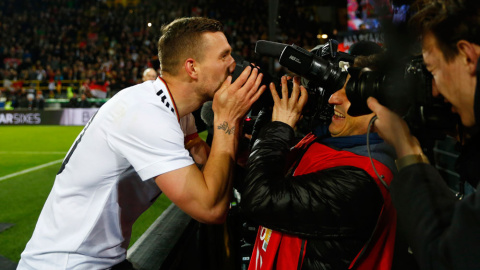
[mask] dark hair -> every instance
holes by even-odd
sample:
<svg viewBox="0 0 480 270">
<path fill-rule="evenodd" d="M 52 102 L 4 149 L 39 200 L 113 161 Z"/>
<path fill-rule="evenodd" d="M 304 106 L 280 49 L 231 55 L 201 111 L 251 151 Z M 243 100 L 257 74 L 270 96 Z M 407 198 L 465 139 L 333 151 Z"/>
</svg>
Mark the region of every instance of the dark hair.
<svg viewBox="0 0 480 270">
<path fill-rule="evenodd" d="M 223 26 L 219 21 L 212 19 L 201 17 L 185 17 L 176 19 L 167 25 L 163 25 L 161 29 L 163 35 L 159 38 L 158 45 L 158 55 L 162 72 L 166 72 L 175 75 L 178 69 L 178 66 L 182 64 L 184 60 L 190 57 L 201 60 L 203 54 L 202 45 L 202 34 L 206 32 L 218 32 L 223 30 Z"/>
<path fill-rule="evenodd" d="M 375 53 L 377 54 L 363 55 L 357 56 L 354 61 L 353 67 L 365 68 L 369 68 L 371 70 L 380 70 L 384 62 L 386 57 L 385 53 Z"/>
<path fill-rule="evenodd" d="M 455 57 L 458 53 L 457 42 L 463 40 L 480 45 L 480 0 L 417 0 L 414 6 L 418 11 L 412 17 L 409 23 L 412 28 L 418 35 L 423 36 L 430 33 L 436 38 L 438 46 L 446 60 L 449 61 Z"/>
<path fill-rule="evenodd" d="M 363 40 L 355 43 L 349 48 L 349 53 L 354 56 L 366 56 L 374 54 L 381 53 L 382 51 L 382 47 L 378 44 L 372 41 L 370 41 Z"/>
</svg>

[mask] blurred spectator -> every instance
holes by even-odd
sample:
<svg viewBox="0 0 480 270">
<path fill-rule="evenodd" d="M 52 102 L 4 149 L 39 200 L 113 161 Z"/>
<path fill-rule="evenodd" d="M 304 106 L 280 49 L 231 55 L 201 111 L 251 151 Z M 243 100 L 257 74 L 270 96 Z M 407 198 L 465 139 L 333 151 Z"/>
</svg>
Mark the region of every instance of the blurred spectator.
<svg viewBox="0 0 480 270">
<path fill-rule="evenodd" d="M 35 95 L 33 93 L 29 93 L 25 96 L 27 97 L 26 101 L 27 101 L 25 105 L 28 110 L 32 110 L 35 109 L 36 104 L 35 103 Z"/>
<path fill-rule="evenodd" d="M 18 109 L 22 108 L 23 109 L 28 108 L 28 103 L 29 103 L 27 95 L 28 94 L 25 88 L 23 87 L 18 91 L 16 91 L 13 108 L 14 107 L 15 109 L 19 108 Z"/>
<path fill-rule="evenodd" d="M 79 103 L 77 93 L 74 92 L 72 97 L 70 98 L 68 103 L 67 103 L 66 107 L 71 108 L 75 108 L 79 107 Z"/>
<path fill-rule="evenodd" d="M 151 80 L 156 80 L 157 76 L 157 72 L 152 68 L 147 68 L 143 73 L 142 81 Z"/>
<path fill-rule="evenodd" d="M 87 98 L 86 94 L 81 94 L 80 102 L 78 103 L 78 107 L 81 108 L 90 108 L 91 106 L 90 102 L 87 99 Z"/>
<path fill-rule="evenodd" d="M 4 109 L 7 110 L 12 110 L 14 109 L 12 105 L 12 102 L 11 97 L 7 97 L 5 104 L 5 105 Z"/>
<path fill-rule="evenodd" d="M 42 91 L 37 91 L 36 97 L 35 100 L 35 108 L 38 110 L 43 110 L 45 106 L 45 100 Z"/>
<path fill-rule="evenodd" d="M 3 87 L 4 87 L 6 91 L 12 92 L 14 91 L 12 79 L 11 81 L 11 74 L 9 70 L 7 70 L 4 72 Z"/>
<path fill-rule="evenodd" d="M 86 79 L 85 80 L 80 87 L 79 92 L 81 94 L 88 94 L 90 93 L 90 89 L 89 84 L 90 84 L 90 80 L 88 78 Z"/>
</svg>

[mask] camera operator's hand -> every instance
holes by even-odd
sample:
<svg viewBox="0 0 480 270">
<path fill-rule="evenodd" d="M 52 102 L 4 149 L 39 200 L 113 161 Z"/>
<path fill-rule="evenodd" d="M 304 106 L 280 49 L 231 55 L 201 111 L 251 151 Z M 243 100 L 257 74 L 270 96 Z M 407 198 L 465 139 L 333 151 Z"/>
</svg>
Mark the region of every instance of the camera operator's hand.
<svg viewBox="0 0 480 270">
<path fill-rule="evenodd" d="M 300 86 L 300 77 L 297 76 L 293 78 L 293 88 L 291 94 L 289 98 L 288 92 L 287 77 L 283 76 L 281 79 L 282 91 L 282 98 L 280 98 L 273 83 L 270 84 L 270 89 L 274 102 L 274 106 L 272 114 L 272 121 L 280 121 L 290 125 L 293 129 L 301 116 L 303 108 L 307 102 L 308 96 L 307 91 L 304 86 Z"/>
<path fill-rule="evenodd" d="M 367 101 L 368 107 L 376 114 L 377 118 L 374 123 L 375 131 L 388 143 L 395 147 L 398 159 L 406 155 L 421 154 L 422 150 L 418 140 L 411 134 L 406 122 L 402 119 L 394 112 L 383 106 L 374 98 L 370 97 Z"/>
</svg>

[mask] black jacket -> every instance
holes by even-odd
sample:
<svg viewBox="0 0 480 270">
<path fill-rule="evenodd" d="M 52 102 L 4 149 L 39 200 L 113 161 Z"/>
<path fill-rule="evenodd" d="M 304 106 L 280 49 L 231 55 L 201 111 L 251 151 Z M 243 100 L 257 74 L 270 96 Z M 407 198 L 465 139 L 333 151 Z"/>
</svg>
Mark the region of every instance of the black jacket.
<svg viewBox="0 0 480 270">
<path fill-rule="evenodd" d="M 467 270 L 480 269 L 480 190 L 467 196 L 459 202 L 433 165 L 423 164 L 414 164 L 402 169 L 392 182 L 392 199 L 396 209 L 401 228 L 405 232 L 408 241 L 419 264 L 421 269 L 438 270 L 454 269 Z"/>
<path fill-rule="evenodd" d="M 370 175 L 359 168 L 347 166 L 333 168 L 295 177 L 287 171 L 290 166 L 287 161 L 294 138 L 293 129 L 287 125 L 279 122 L 274 122 L 265 126 L 253 147 L 249 158 L 248 171 L 240 204 L 242 212 L 253 221 L 268 228 L 283 232 L 300 236 L 308 239 L 303 269 L 346 269 L 372 234 L 383 202 L 379 188 Z"/>
</svg>

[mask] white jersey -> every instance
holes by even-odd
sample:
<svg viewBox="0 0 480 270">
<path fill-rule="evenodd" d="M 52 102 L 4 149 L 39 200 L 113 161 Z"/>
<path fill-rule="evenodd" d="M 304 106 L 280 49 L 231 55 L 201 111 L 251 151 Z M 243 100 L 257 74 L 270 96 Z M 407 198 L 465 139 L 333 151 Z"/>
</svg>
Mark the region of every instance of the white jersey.
<svg viewBox="0 0 480 270">
<path fill-rule="evenodd" d="M 124 260 L 129 243 L 133 223 L 155 200 L 162 193 L 154 181 L 155 176 L 190 165 L 194 163 L 184 146 L 184 133 L 180 127 L 178 117 L 174 103 L 165 84 L 160 78 L 155 81 L 148 81 L 121 91 L 101 107 L 79 135 L 69 151 L 56 177 L 54 185 L 41 213 L 33 235 L 22 254 L 18 269 L 106 269 Z"/>
</svg>

